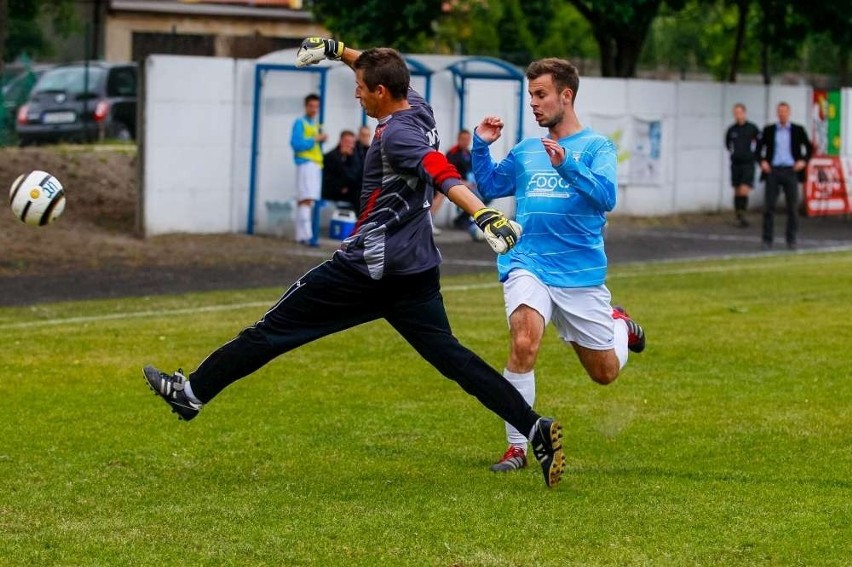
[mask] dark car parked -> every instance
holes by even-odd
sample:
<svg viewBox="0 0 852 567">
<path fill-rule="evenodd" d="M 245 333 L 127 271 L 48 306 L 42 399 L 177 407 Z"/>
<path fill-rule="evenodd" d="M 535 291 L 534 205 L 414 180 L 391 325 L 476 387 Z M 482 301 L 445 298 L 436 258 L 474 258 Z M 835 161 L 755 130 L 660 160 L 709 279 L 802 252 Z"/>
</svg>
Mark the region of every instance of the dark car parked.
<svg viewBox="0 0 852 567">
<path fill-rule="evenodd" d="M 3 81 L 2 88 L 2 94 L 4 109 L 8 118 L 8 123 L 14 130 L 14 125 L 18 109 L 27 102 L 33 87 L 37 81 L 50 66 L 37 65 L 26 69 L 22 69 L 13 73 L 9 73 L 9 77 Z"/>
<path fill-rule="evenodd" d="M 108 138 L 126 140 L 135 139 L 136 127 L 137 66 L 131 63 L 88 62 L 55 67 L 45 72 L 34 86 L 27 104 L 20 108 L 17 117 L 16 130 L 21 145 L 63 141 L 94 141 Z"/>
</svg>

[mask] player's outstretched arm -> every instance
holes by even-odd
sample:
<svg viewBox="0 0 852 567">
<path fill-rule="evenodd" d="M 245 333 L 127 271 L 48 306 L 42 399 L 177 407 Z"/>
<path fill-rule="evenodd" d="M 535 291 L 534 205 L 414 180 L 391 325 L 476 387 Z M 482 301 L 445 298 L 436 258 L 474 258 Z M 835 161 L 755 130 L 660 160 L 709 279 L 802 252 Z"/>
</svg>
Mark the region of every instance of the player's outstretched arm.
<svg viewBox="0 0 852 567">
<path fill-rule="evenodd" d="M 473 217 L 474 221 L 483 232 L 488 243 L 496 253 L 501 254 L 506 253 L 517 244 L 522 232 L 521 226 L 516 222 L 507 218 L 504 214 L 494 208 L 487 208 L 481 200 L 464 185 L 455 185 L 448 190 L 447 197 L 455 204 Z"/>
<path fill-rule="evenodd" d="M 303 40 L 296 56 L 296 67 L 303 67 L 319 63 L 323 60 L 332 60 L 341 61 L 351 67 L 353 67 L 355 61 L 361 52 L 345 46 L 344 42 L 333 39 L 317 37 L 310 37 Z"/>
<path fill-rule="evenodd" d="M 341 61 L 354 70 L 354 64 L 355 62 L 361 54 L 361 50 L 357 50 L 347 47 L 345 47 L 342 55 L 340 59 Z"/>
</svg>

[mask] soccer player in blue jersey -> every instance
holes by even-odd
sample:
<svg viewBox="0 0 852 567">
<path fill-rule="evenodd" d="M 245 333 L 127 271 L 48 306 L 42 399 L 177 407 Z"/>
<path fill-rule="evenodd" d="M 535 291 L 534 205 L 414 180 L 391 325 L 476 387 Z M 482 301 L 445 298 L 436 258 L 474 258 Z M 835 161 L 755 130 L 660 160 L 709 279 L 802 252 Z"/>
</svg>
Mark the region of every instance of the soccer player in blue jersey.
<svg viewBox="0 0 852 567">
<path fill-rule="evenodd" d="M 620 308 L 610 306 L 611 295 L 605 284 L 607 265 L 603 234 L 607 213 L 616 206 L 616 149 L 609 139 L 582 125 L 573 110 L 580 80 L 576 68 L 566 60 L 549 58 L 533 62 L 527 70 L 531 108 L 538 124 L 549 131 L 545 138 L 526 138 L 516 145 L 502 161 L 494 163 L 488 146 L 500 137 L 503 123 L 498 116 L 486 116 L 475 130 L 472 155 L 474 173 L 484 200 L 510 196 L 516 197 L 516 221 L 522 226 L 523 236 L 515 247 L 498 258 L 499 279 L 503 282 L 505 306 L 512 340 L 504 375 L 532 406 L 535 396 L 534 366 L 546 325 L 552 321 L 561 339 L 572 346 L 591 379 L 604 386 L 615 380 L 628 358 L 628 351 L 641 352 L 645 345 L 645 331 Z M 490 468 L 495 471 L 510 471 L 526 466 L 526 438 L 507 422 L 508 449 L 500 460 Z"/>
<path fill-rule="evenodd" d="M 297 66 L 315 64 L 325 59 L 340 60 L 355 70 L 356 84 L 355 95 L 368 116 L 378 119 L 374 139 L 366 154 L 361 197 L 361 212 L 354 232 L 329 259 L 299 278 L 261 318 L 211 354 L 187 378 L 179 371 L 170 375 L 148 365 L 142 370 L 149 385 L 183 420 L 190 420 L 228 385 L 256 371 L 276 357 L 318 338 L 378 319 L 385 319 L 437 370 L 527 436 L 542 467 L 546 486 L 554 486 L 561 478 L 565 461 L 561 446 L 561 427 L 556 420 L 539 416 L 509 382 L 456 339 L 452 333 L 440 293 L 439 266 L 441 258 L 432 238 L 430 204 L 436 190 L 473 216 L 496 252 L 505 252 L 515 245 L 520 235 L 517 225 L 495 210 L 487 208 L 466 186 L 456 170 L 438 150 L 439 139 L 431 107 L 409 86 L 410 74 L 403 58 L 393 49 L 379 48 L 359 52 L 331 39 L 307 38 L 297 53 Z M 366 349 L 372 337 L 364 335 Z"/>
</svg>

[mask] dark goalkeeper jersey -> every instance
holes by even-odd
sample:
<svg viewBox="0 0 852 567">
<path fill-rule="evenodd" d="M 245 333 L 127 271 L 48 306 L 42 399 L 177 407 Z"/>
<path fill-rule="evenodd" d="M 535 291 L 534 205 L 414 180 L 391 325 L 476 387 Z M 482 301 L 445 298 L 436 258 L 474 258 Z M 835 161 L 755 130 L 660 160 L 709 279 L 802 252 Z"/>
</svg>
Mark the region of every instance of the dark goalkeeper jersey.
<svg viewBox="0 0 852 567">
<path fill-rule="evenodd" d="M 354 233 L 344 240 L 335 257 L 354 266 L 374 279 L 380 279 L 387 275 L 398 275 L 419 273 L 435 267 L 441 262 L 441 256 L 433 241 L 430 208 L 435 189 L 445 193 L 453 186 L 462 183 L 458 172 L 437 149 L 440 143 L 432 109 L 416 91 L 410 89 L 408 95 L 409 109 L 399 111 L 380 121 L 376 128 L 373 141 L 366 154 L 361 195 L 361 212 Z"/>
</svg>

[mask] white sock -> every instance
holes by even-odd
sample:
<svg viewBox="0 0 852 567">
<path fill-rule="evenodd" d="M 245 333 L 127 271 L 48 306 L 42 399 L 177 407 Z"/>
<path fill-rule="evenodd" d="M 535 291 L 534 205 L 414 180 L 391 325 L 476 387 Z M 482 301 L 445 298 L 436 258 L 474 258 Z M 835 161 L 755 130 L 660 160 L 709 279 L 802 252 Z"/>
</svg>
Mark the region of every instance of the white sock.
<svg viewBox="0 0 852 567">
<path fill-rule="evenodd" d="M 522 396 L 529 405 L 533 406 L 535 399 L 535 377 L 534 370 L 526 373 L 516 373 L 504 368 L 503 376 L 520 392 Z M 515 428 L 506 422 L 507 439 L 509 444 L 520 447 L 526 450 L 527 443 L 529 438 L 521 433 Z"/>
<path fill-rule="evenodd" d="M 203 403 L 195 397 L 192 391 L 191 385 L 188 379 L 184 384 L 184 393 L 190 402 L 199 406 Z"/>
<path fill-rule="evenodd" d="M 614 322 L 615 346 L 614 344 L 615 353 L 619 361 L 619 367 L 623 368 L 626 364 L 628 360 L 628 356 L 629 352 L 628 347 L 628 334 L 627 323 L 621 319 L 615 319 Z"/>
<path fill-rule="evenodd" d="M 296 227 L 295 225 L 296 239 L 298 241 L 310 241 L 313 235 L 312 224 L 312 206 L 308 204 L 300 204 L 297 209 Z"/>
</svg>

